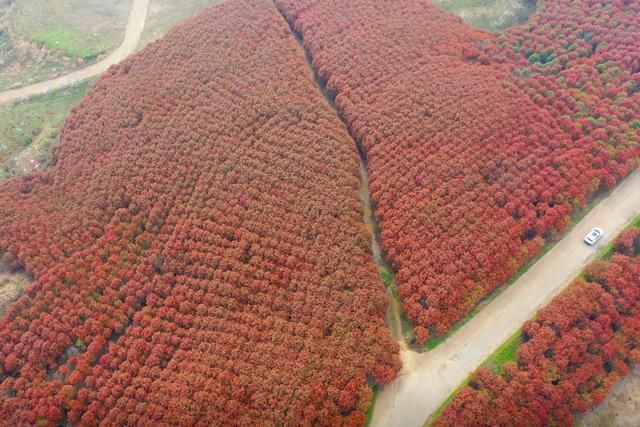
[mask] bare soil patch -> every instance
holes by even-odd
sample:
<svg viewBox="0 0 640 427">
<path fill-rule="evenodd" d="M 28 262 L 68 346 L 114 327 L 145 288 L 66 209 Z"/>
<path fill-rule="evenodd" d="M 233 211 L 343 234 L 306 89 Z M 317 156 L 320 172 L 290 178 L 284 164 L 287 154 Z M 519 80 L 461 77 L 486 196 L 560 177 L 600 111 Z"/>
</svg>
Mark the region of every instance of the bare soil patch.
<svg viewBox="0 0 640 427">
<path fill-rule="evenodd" d="M 605 400 L 599 405 L 595 407 L 587 413 L 579 416 L 577 426 L 594 427 L 608 427 L 612 426 L 623 427 L 635 427 L 640 426 L 640 367 L 635 367 L 628 376 L 619 381 L 613 388 Z"/>
<path fill-rule="evenodd" d="M 29 281 L 29 279 L 25 273 L 10 273 L 0 260 L 0 319 L 3 318 L 11 304 L 22 294 L 24 287 Z"/>
</svg>

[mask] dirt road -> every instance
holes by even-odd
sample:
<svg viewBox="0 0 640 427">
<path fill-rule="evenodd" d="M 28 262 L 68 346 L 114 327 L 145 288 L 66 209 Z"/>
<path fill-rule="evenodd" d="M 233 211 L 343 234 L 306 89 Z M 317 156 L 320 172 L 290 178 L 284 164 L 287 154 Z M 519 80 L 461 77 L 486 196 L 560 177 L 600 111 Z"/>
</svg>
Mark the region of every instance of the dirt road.
<svg viewBox="0 0 640 427">
<path fill-rule="evenodd" d="M 127 24 L 124 38 L 120 46 L 100 62 L 60 77 L 20 88 L 3 92 L 0 93 L 0 104 L 12 101 L 23 99 L 42 94 L 58 89 L 78 83 L 82 81 L 100 74 L 107 70 L 110 66 L 120 62 L 135 50 L 139 42 L 144 26 L 150 0 L 133 0 L 133 3 Z"/>
<path fill-rule="evenodd" d="M 375 427 L 407 427 L 422 426 L 427 419 L 439 406 L 462 382 L 471 373 L 528 319 L 532 318 L 538 309 L 547 304 L 551 298 L 568 285 L 595 256 L 600 248 L 608 243 L 629 223 L 640 213 L 640 170 L 637 170 L 616 188 L 612 194 L 601 202 L 565 237 L 511 286 L 484 308 L 481 312 L 433 351 L 422 354 L 406 350 L 401 352 L 403 368 L 395 382 L 384 388 L 377 399 L 371 425 Z M 602 227 L 606 233 L 596 247 L 590 247 L 583 243 L 583 238 L 594 225 Z"/>
</svg>

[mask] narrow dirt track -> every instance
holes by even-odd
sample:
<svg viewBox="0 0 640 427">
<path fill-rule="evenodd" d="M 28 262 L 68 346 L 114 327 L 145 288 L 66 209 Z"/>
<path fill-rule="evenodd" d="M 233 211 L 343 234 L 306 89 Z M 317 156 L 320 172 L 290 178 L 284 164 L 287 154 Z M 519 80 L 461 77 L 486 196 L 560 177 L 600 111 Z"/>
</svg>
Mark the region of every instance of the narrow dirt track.
<svg viewBox="0 0 640 427">
<path fill-rule="evenodd" d="M 0 93 L 0 104 L 22 99 L 26 99 L 38 95 L 47 93 L 54 90 L 73 85 L 100 74 L 104 72 L 112 65 L 119 63 L 135 50 L 140 40 L 144 27 L 150 0 L 133 0 L 133 2 L 127 24 L 124 38 L 120 46 L 113 52 L 101 61 L 85 68 L 73 72 L 60 77 L 26 86 L 21 88 L 10 90 Z"/>
<path fill-rule="evenodd" d="M 403 367 L 396 381 L 383 389 L 376 402 L 371 427 L 407 427 L 422 426 L 428 418 L 451 393 L 491 354 L 554 296 L 567 286 L 596 255 L 600 248 L 613 240 L 640 212 L 640 170 L 637 170 L 621 183 L 607 198 L 602 201 L 570 232 L 511 286 L 490 303 L 476 316 L 436 349 L 425 354 L 405 350 L 401 351 Z M 606 233 L 596 247 L 590 247 L 583 243 L 583 238 L 593 226 L 601 226 Z"/>
</svg>

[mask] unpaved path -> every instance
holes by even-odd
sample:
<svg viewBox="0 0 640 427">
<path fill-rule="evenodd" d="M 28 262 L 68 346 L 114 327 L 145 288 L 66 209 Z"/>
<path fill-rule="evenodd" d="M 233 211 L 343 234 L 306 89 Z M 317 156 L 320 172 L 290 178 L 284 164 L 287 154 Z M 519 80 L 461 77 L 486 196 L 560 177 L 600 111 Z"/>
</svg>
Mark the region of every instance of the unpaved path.
<svg viewBox="0 0 640 427">
<path fill-rule="evenodd" d="M 392 267 L 382 254 L 379 241 L 378 227 L 373 212 L 370 199 L 368 174 L 364 158 L 360 155 L 360 185 L 359 196 L 364 205 L 363 220 L 371 236 L 371 251 L 374 261 L 377 266 L 380 275 L 385 274 L 391 283 L 385 283 L 385 289 L 390 299 L 390 301 L 386 316 L 386 322 L 392 333 L 395 340 L 399 342 L 401 346 L 405 343 L 403 335 L 400 313 L 401 309 L 398 302 L 393 295 L 393 291 L 395 284 Z"/>
<path fill-rule="evenodd" d="M 132 6 L 127 24 L 124 38 L 120 46 L 113 52 L 101 61 L 92 65 L 57 78 L 16 89 L 6 91 L 0 93 L 0 104 L 17 100 L 29 98 L 38 95 L 47 93 L 51 91 L 75 84 L 105 72 L 110 66 L 119 63 L 135 50 L 140 40 L 146 18 L 150 0 L 133 0 Z"/>
<path fill-rule="evenodd" d="M 640 170 L 637 170 L 620 184 L 608 197 L 601 202 L 569 233 L 512 285 L 490 303 L 470 321 L 433 351 L 420 353 L 405 350 L 401 351 L 403 367 L 396 381 L 382 389 L 375 405 L 371 425 L 375 427 L 407 427 L 422 426 L 427 419 L 452 392 L 489 356 L 543 306 L 577 276 L 586 264 L 593 260 L 600 248 L 614 239 L 640 212 Z M 593 226 L 601 226 L 606 233 L 596 247 L 590 247 L 583 243 L 583 238 Z"/>
<path fill-rule="evenodd" d="M 635 366 L 629 375 L 618 382 L 609 393 L 605 400 L 601 403 L 593 408 L 588 412 L 577 417 L 576 427 L 608 427 L 612 426 L 621 427 L 636 427 L 640 426 L 640 366 Z"/>
</svg>

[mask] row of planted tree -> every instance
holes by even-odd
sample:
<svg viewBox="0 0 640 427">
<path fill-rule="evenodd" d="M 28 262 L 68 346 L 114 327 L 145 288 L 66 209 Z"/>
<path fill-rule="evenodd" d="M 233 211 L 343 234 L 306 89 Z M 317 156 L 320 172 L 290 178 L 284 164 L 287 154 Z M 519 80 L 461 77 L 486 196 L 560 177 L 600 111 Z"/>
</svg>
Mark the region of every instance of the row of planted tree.
<svg viewBox="0 0 640 427">
<path fill-rule="evenodd" d="M 527 322 L 522 329 L 523 342 L 517 349 L 514 361 L 507 362 L 496 372 L 482 367 L 474 373 L 468 385 L 461 389 L 435 422 L 435 426 L 575 425 L 575 412 L 583 412 L 602 401 L 615 383 L 629 372 L 631 364 L 640 363 L 640 220 L 637 225 L 619 237 L 608 257 L 588 265 L 583 275 L 538 313 L 535 319 Z"/>
<path fill-rule="evenodd" d="M 455 17 L 421 0 L 375 1 L 231 0 L 179 26 L 165 38 L 108 71 L 66 121 L 52 171 L 0 183 L 0 249 L 8 266 L 24 267 L 37 278 L 0 323 L 0 420 L 10 425 L 111 423 L 222 424 L 362 424 L 372 396 L 371 385 L 391 382 L 399 369 L 398 350 L 383 322 L 387 301 L 370 255 L 358 196 L 357 142 L 366 158 L 383 248 L 396 269 L 400 296 L 420 342 L 441 334 L 566 228 L 574 211 L 637 167 L 640 150 L 639 1 L 546 0 L 527 25 L 495 35 L 470 28 Z M 611 321 L 615 326 L 607 289 L 584 285 Z M 310 65 L 334 97 L 342 123 L 322 97 L 311 76 Z M 278 10 L 302 39 L 312 61 L 309 65 Z M 583 371 L 568 370 L 574 384 L 582 384 Z M 623 372 L 620 364 L 604 364 L 606 373 Z M 584 335 L 579 342 L 596 346 L 597 335 Z"/>
<path fill-rule="evenodd" d="M 399 368 L 398 349 L 383 321 L 388 300 L 371 259 L 358 194 L 359 158 L 348 132 L 318 90 L 292 33 L 270 1 L 231 1 L 179 26 L 163 39 L 107 72 L 67 119 L 56 154 L 57 164 L 50 172 L 0 184 L 0 247 L 8 264 L 25 267 L 37 278 L 0 323 L 0 425 L 94 425 L 98 424 L 237 425 L 351 424 L 362 425 L 372 398 L 372 385 L 390 382 Z"/>
<path fill-rule="evenodd" d="M 275 0 L 288 22 L 302 37 L 315 70 L 335 99 L 340 114 L 367 156 L 371 195 L 380 229 L 382 247 L 396 269 L 400 295 L 405 310 L 414 325 L 418 343 L 443 333 L 538 253 L 544 244 L 564 231 L 576 213 L 598 192 L 611 188 L 639 164 L 640 139 L 640 1 L 578 0 L 544 0 L 528 24 L 495 34 L 472 29 L 456 17 L 424 1 L 404 0 L 396 2 Z"/>
</svg>

